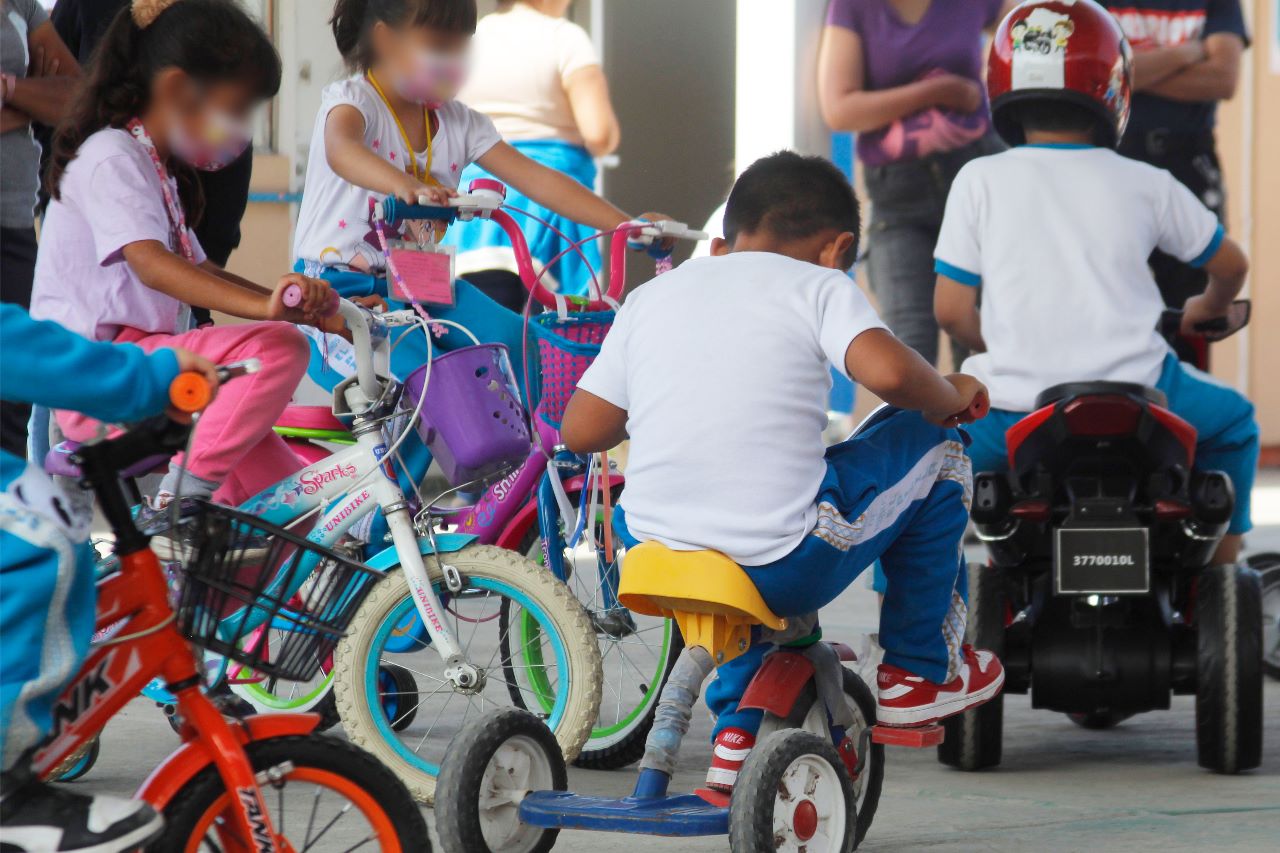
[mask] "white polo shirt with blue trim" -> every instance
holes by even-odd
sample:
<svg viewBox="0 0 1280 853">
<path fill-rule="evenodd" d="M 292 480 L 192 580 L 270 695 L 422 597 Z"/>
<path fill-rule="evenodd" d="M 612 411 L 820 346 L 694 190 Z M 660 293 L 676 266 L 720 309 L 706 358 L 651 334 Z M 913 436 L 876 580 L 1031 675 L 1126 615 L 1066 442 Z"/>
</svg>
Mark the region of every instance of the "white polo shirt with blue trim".
<svg viewBox="0 0 1280 853">
<path fill-rule="evenodd" d="M 1225 234 L 1214 214 L 1168 172 L 1122 156 L 1110 149 L 1075 145 L 1026 145 L 971 161 L 960 171 L 951 189 L 935 253 L 935 271 L 962 284 L 981 287 L 981 329 L 988 351 L 968 358 L 962 368 L 988 385 L 994 407 L 1019 412 L 1030 411 L 1040 390 L 1068 381 L 1105 380 L 1155 385 L 1169 347 L 1155 329 L 1164 305 L 1147 260 L 1156 247 L 1193 266 L 1204 265 L 1216 252 Z"/>
</svg>

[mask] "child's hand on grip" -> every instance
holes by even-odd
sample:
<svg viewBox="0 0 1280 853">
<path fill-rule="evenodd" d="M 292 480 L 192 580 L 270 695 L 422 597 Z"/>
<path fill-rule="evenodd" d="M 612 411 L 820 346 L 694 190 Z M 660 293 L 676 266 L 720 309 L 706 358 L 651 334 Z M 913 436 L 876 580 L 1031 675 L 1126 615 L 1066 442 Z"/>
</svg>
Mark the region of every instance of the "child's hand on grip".
<svg viewBox="0 0 1280 853">
<path fill-rule="evenodd" d="M 325 281 L 295 273 L 290 273 L 280 278 L 270 300 L 267 319 L 293 322 L 319 326 L 325 316 L 331 312 L 334 297 L 330 285 Z M 291 299 L 285 300 L 286 290 L 291 292 Z"/>
<path fill-rule="evenodd" d="M 1230 312 L 1231 308 L 1230 302 L 1225 305 L 1217 304 L 1204 293 L 1188 298 L 1184 304 L 1181 322 L 1181 332 L 1184 336 L 1193 337 L 1200 336 L 1204 332 L 1200 327 L 1213 322 L 1224 320 Z"/>
<path fill-rule="evenodd" d="M 949 428 L 973 422 L 986 416 L 990 407 L 989 395 L 985 386 L 974 377 L 961 373 L 947 375 L 945 379 L 956 389 L 955 403 L 948 412 L 924 412 L 925 418 L 932 423 Z"/>
<path fill-rule="evenodd" d="M 197 373 L 207 382 L 210 393 L 210 401 L 216 394 L 219 383 L 217 366 L 211 361 L 191 351 L 175 347 L 173 351 L 177 359 L 179 373 Z M 166 410 L 166 415 L 172 420 L 182 423 L 191 423 L 191 413 L 171 404 Z"/>
</svg>

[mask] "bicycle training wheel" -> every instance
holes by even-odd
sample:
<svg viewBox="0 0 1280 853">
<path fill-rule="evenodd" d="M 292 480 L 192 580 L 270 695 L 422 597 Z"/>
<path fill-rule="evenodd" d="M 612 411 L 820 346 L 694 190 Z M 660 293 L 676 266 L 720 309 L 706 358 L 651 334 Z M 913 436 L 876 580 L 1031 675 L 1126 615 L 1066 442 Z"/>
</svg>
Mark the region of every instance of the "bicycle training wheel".
<svg viewBox="0 0 1280 853">
<path fill-rule="evenodd" d="M 568 589 L 544 569 L 511 552 L 489 546 L 474 545 L 441 557 L 460 574 L 462 588 L 454 594 L 446 588 L 435 558 L 427 557 L 427 567 L 443 606 L 443 617 L 469 662 L 481 671 L 477 686 L 459 689 L 444 674 L 445 666 L 422 625 L 404 573 L 393 570 L 370 592 L 335 654 L 335 693 L 338 709 L 349 737 L 391 768 L 421 801 L 432 801 L 440 763 L 454 735 L 472 718 L 497 708 L 512 706 L 512 690 L 525 691 L 524 706 L 543 708 L 537 715 L 549 726 L 566 756 L 576 756 L 590 735 L 601 700 L 601 658 L 590 621 Z M 389 686 L 384 672 L 392 666 L 413 676 Z M 393 691 L 400 704 L 395 721 L 386 713 L 386 691 Z M 508 636 L 527 616 L 537 627 L 526 636 Z M 529 683 L 544 685 L 549 701 L 545 708 Z M 499 618 L 504 608 L 513 616 L 509 621 Z M 508 673 L 514 670 L 519 675 L 509 682 Z"/>
<path fill-rule="evenodd" d="M 278 737 L 249 743 L 244 751 L 261 780 L 269 818 L 276 834 L 279 849 L 306 850 L 340 850 L 367 849 L 393 853 L 424 850 L 428 829 L 421 811 L 395 775 L 368 754 L 347 743 L 322 735 Z M 228 791 L 215 766 L 208 766 L 183 786 L 164 808 L 165 830 L 147 849 L 153 853 L 213 853 L 229 849 L 259 849 L 253 839 L 231 839 L 225 833 L 235 792 Z"/>
</svg>

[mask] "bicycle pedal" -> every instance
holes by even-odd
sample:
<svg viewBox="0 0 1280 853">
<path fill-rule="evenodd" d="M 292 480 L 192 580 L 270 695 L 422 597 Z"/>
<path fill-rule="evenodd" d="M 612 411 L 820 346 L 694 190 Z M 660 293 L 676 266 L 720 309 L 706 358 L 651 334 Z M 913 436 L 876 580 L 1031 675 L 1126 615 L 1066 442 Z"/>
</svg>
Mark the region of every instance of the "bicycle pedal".
<svg viewBox="0 0 1280 853">
<path fill-rule="evenodd" d="M 919 726 L 901 727 L 878 725 L 871 728 L 871 740 L 875 743 L 891 746 L 901 746 L 913 748 L 927 748 L 941 744 L 945 738 L 945 729 L 937 723 Z"/>
</svg>

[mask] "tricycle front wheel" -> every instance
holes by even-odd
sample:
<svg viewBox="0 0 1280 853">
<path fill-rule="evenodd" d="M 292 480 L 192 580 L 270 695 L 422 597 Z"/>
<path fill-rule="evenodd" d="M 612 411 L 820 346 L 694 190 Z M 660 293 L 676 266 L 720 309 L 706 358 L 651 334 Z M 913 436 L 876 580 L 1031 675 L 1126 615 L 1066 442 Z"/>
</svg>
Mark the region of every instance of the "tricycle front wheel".
<svg viewBox="0 0 1280 853">
<path fill-rule="evenodd" d="M 436 826 L 443 849 L 460 853 L 544 853 L 553 847 L 559 832 L 520 823 L 519 806 L 524 794 L 535 790 L 567 790 L 567 767 L 556 739 L 543 721 L 527 711 L 508 707 L 472 720 L 454 738 L 441 768 L 435 803 Z"/>
</svg>

